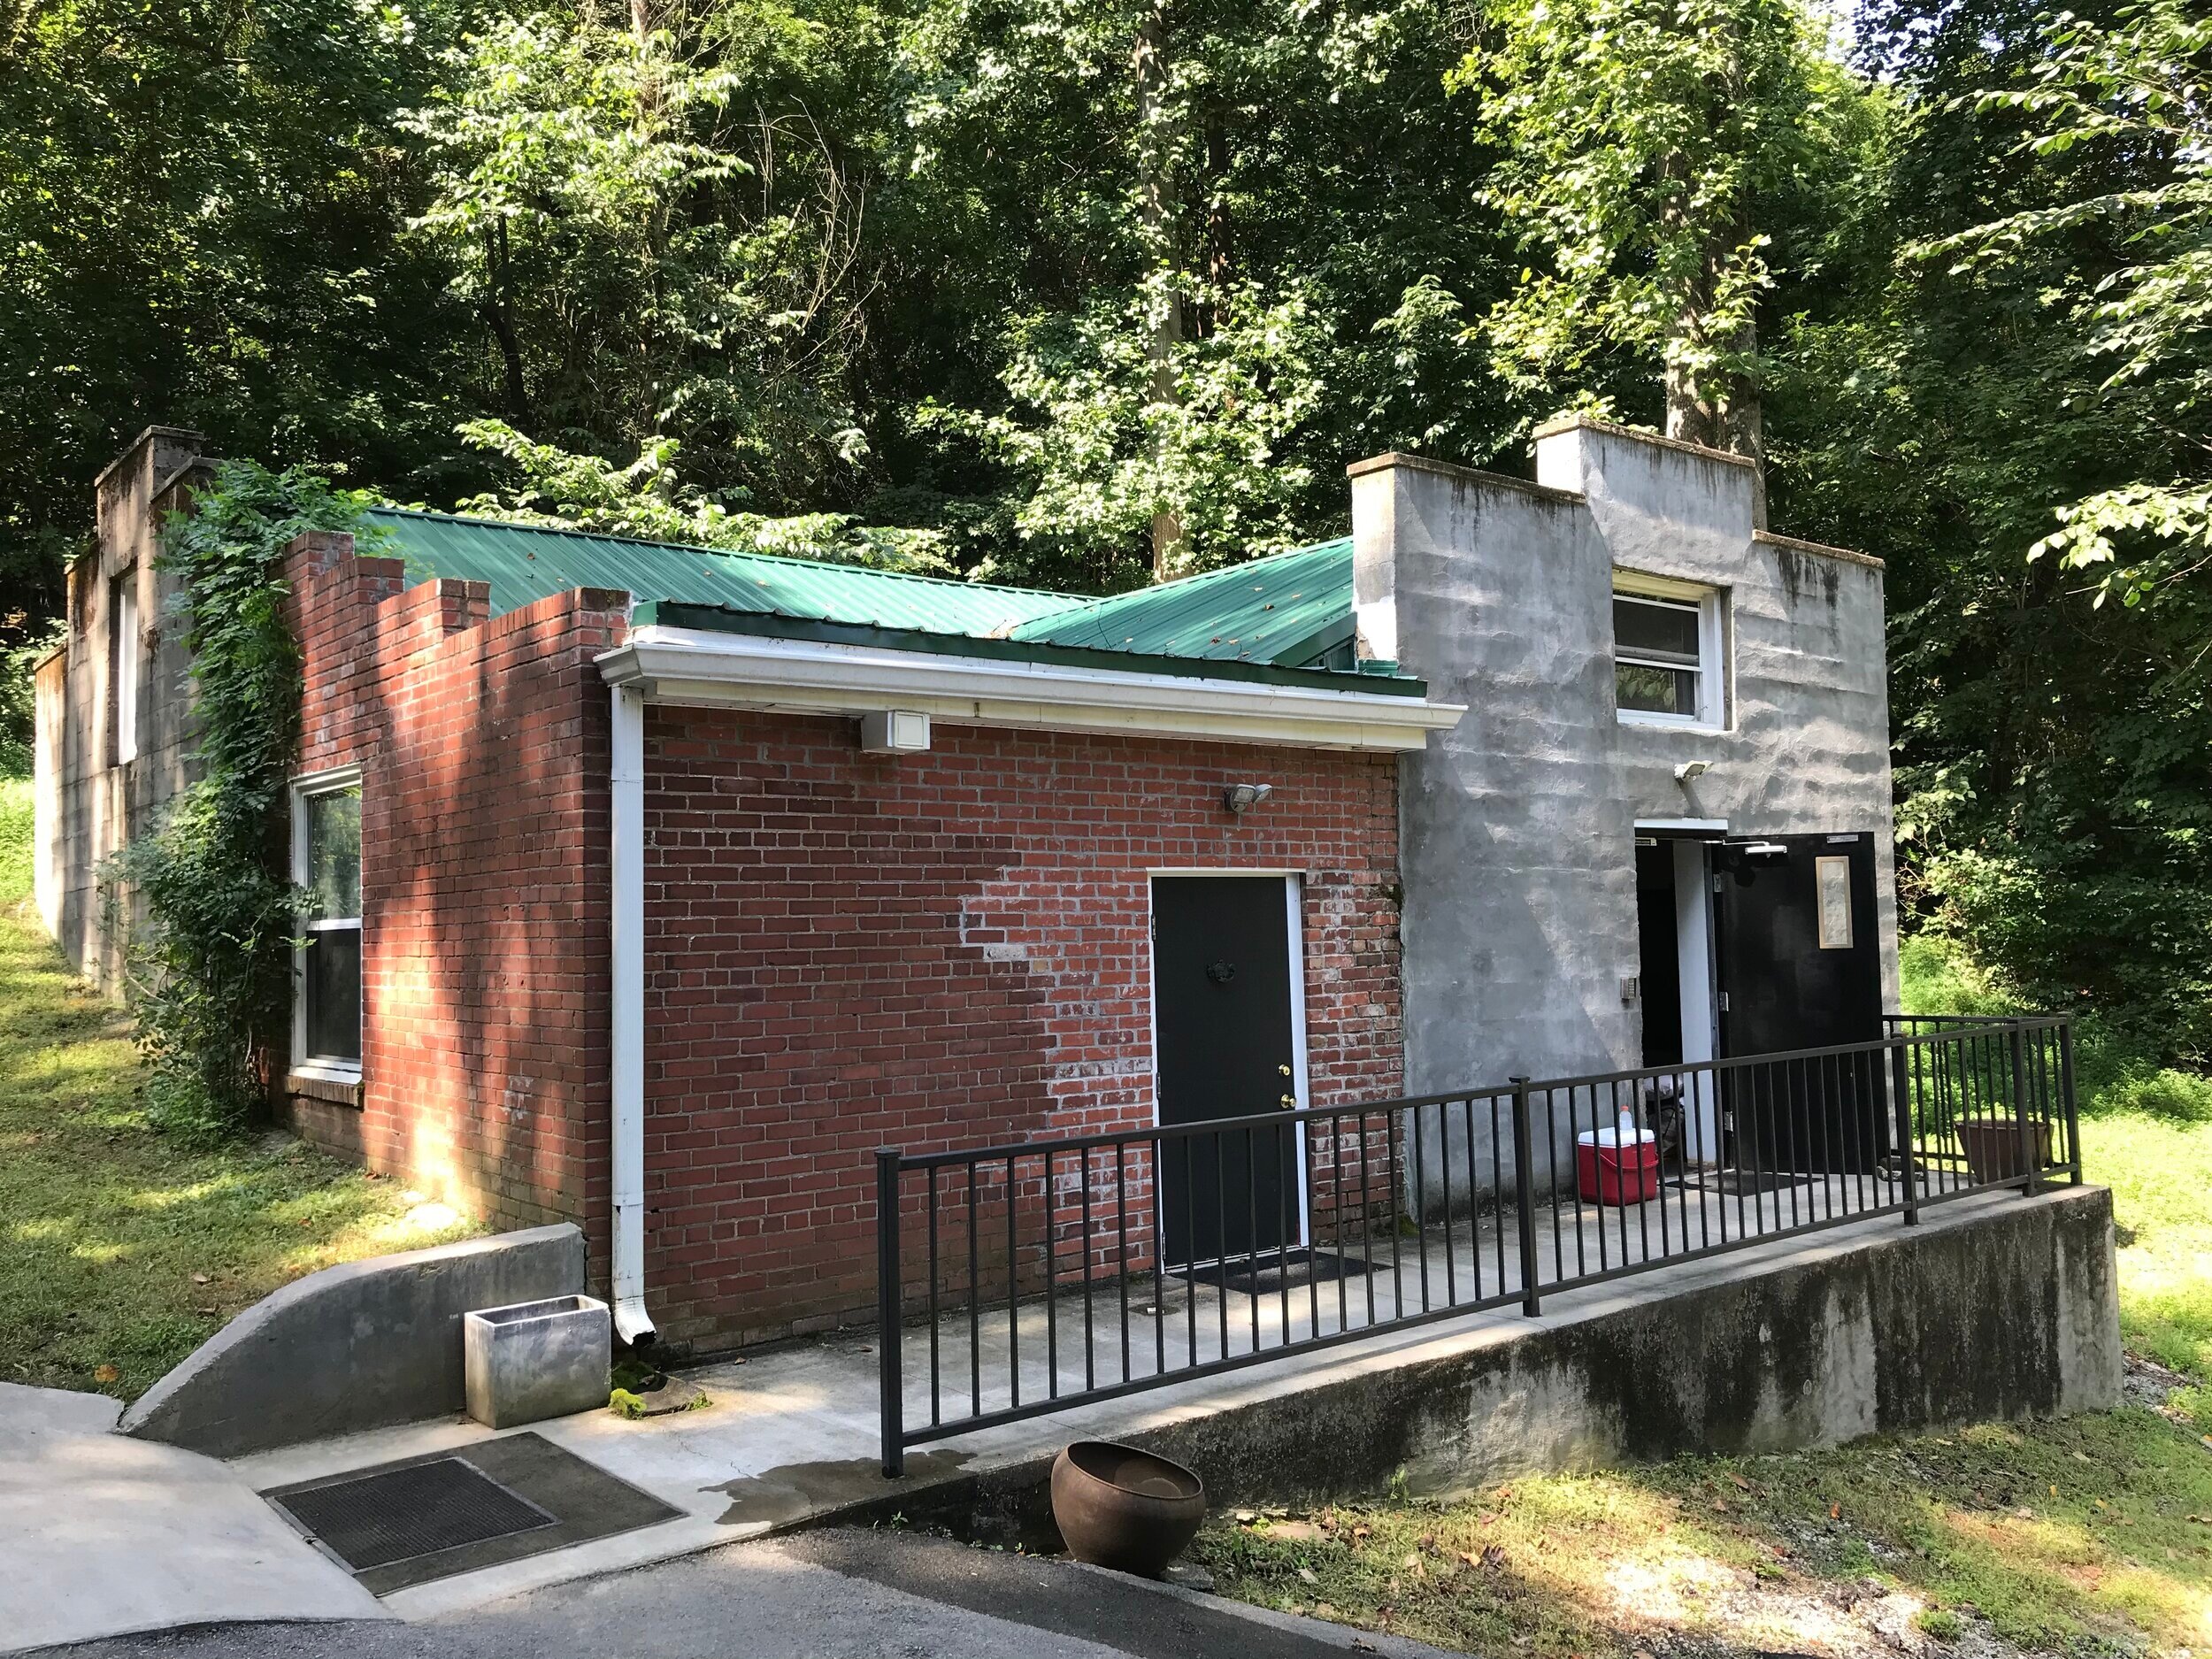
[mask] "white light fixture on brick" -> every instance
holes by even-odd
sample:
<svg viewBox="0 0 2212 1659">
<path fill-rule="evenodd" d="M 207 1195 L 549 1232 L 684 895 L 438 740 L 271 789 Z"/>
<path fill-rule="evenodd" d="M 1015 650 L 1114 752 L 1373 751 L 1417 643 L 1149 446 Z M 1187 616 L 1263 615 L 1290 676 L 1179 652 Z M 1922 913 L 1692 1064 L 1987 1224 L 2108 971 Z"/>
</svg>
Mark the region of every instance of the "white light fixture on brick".
<svg viewBox="0 0 2212 1659">
<path fill-rule="evenodd" d="M 1225 809 L 1234 814 L 1240 814 L 1265 802 L 1272 794 L 1272 786 L 1269 784 L 1240 783 L 1226 787 L 1222 794 Z"/>
<path fill-rule="evenodd" d="M 899 754 L 927 751 L 931 746 L 930 716 L 926 712 L 894 710 L 864 713 L 861 721 L 861 747 L 864 752 L 873 754 Z"/>
</svg>

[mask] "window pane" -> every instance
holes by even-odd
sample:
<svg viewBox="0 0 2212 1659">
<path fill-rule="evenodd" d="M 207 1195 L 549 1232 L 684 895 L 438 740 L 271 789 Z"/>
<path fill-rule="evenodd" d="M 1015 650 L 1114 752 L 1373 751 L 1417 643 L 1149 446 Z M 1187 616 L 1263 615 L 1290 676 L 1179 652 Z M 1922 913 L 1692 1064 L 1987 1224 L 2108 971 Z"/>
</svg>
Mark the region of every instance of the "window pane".
<svg viewBox="0 0 2212 1659">
<path fill-rule="evenodd" d="M 1617 664 L 1617 695 L 1619 709 L 1691 716 L 1697 714 L 1695 672 L 1686 670 L 1622 663 Z"/>
<path fill-rule="evenodd" d="M 358 789 L 312 795 L 306 798 L 308 865 L 305 884 L 309 890 L 309 916 L 314 919 L 357 918 L 360 914 L 360 800 Z"/>
<path fill-rule="evenodd" d="M 305 1053 L 301 1058 L 357 1061 L 360 1056 L 360 930 L 357 927 L 341 927 L 309 933 L 304 950 Z"/>
<path fill-rule="evenodd" d="M 1699 609 L 1694 604 L 1632 599 L 1617 595 L 1613 603 L 1617 651 L 1624 656 L 1657 656 L 1695 664 L 1700 656 Z"/>
</svg>

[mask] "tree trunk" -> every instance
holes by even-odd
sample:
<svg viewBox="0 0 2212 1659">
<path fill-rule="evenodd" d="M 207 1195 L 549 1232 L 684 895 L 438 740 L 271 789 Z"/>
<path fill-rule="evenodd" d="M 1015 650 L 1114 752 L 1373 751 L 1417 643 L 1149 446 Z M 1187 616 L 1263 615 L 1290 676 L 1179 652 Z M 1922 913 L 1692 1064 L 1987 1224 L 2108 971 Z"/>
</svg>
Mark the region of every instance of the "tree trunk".
<svg viewBox="0 0 2212 1659">
<path fill-rule="evenodd" d="M 1165 279 L 1155 289 L 1146 351 L 1151 366 L 1149 397 L 1155 406 L 1173 406 L 1179 402 L 1174 357 L 1185 336 L 1181 296 L 1173 285 L 1179 254 L 1172 167 L 1173 150 L 1163 99 L 1166 80 L 1164 24 L 1156 11 L 1140 27 L 1133 55 L 1139 118 L 1138 147 L 1144 231 L 1157 272 Z M 1153 573 L 1156 580 L 1167 575 L 1184 535 L 1180 516 L 1170 509 L 1155 513 L 1151 525 Z M 1153 459 L 1163 459 L 1160 442 L 1156 436 Z"/>
<path fill-rule="evenodd" d="M 488 256 L 492 280 L 482 309 L 501 355 L 503 366 L 503 400 L 510 423 L 521 431 L 529 432 L 532 423 L 525 379 L 523 355 L 512 320 L 507 239 L 504 223 L 499 223 L 488 238 Z"/>
</svg>

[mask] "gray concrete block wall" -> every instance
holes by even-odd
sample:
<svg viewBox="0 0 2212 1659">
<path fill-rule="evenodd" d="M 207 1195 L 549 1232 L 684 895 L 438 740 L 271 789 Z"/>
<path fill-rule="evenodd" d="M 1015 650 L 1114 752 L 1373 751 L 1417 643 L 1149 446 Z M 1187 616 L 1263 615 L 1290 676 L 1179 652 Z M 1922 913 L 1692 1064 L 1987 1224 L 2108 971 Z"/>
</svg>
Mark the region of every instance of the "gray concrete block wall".
<svg viewBox="0 0 2212 1659">
<path fill-rule="evenodd" d="M 1876 835 L 1886 995 L 1895 997 L 1894 904 L 1881 570 L 1874 561 L 1770 535 L 1761 527 L 1757 480 L 1747 462 L 1578 419 L 1540 434 L 1536 485 L 1392 455 L 1354 466 L 1355 596 L 1363 655 L 1394 659 L 1468 714 L 1400 766 L 1407 1092 L 1417 1094 L 1640 1065 L 1642 1009 L 1622 999 L 1622 979 L 1640 973 L 1633 841 L 1639 821 L 1725 818 L 1733 835 L 1860 831 Z M 1724 730 L 1623 725 L 1615 703 L 1611 599 L 1617 568 L 1723 589 L 1728 686 Z M 1693 759 L 1711 769 L 1686 787 L 1673 769 Z M 1479 1116 L 1478 1167 L 1490 1168 L 1486 1123 Z"/>
<path fill-rule="evenodd" d="M 127 921 L 135 921 L 139 907 L 127 889 L 103 890 L 103 864 L 157 820 L 160 810 L 189 780 L 192 721 L 182 619 L 173 612 L 180 584 L 175 574 L 157 569 L 161 526 L 168 513 L 184 506 L 188 486 L 204 476 L 203 442 L 197 434 L 160 426 L 148 428 L 97 480 L 95 554 L 71 571 L 67 634 L 60 657 L 43 666 L 37 679 L 38 893 L 41 916 L 80 973 L 119 994 Z M 141 626 L 137 755 L 116 764 L 112 605 L 118 580 L 134 582 Z"/>
</svg>

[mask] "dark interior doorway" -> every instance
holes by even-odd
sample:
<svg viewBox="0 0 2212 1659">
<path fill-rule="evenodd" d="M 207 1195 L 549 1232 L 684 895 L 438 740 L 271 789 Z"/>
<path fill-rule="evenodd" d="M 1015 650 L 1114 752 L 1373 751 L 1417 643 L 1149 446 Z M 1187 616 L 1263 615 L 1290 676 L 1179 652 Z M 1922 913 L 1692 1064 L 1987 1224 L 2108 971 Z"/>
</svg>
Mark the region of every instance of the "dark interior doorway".
<svg viewBox="0 0 2212 1659">
<path fill-rule="evenodd" d="M 1722 1053 L 1731 1057 L 1831 1048 L 1881 1039 L 1881 964 L 1872 834 L 1841 833 L 1764 837 L 1724 843 L 1717 858 Z M 1748 1070 L 1732 1078 L 1729 1102 L 1735 1162 L 1769 1171 L 1850 1171 L 1866 1169 L 1887 1153 L 1886 1101 L 1878 1055 L 1830 1057 Z"/>
<path fill-rule="evenodd" d="M 1636 849 L 1640 1003 L 1642 1015 L 1642 1064 L 1647 1067 L 1679 1064 L 1683 1060 L 1683 1009 L 1674 848 L 1671 842 L 1640 836 Z"/>
<path fill-rule="evenodd" d="M 1292 979 L 1291 887 L 1283 877 L 1156 877 L 1152 883 L 1156 1087 L 1159 1122 L 1178 1125 L 1269 1113 L 1295 1103 L 1299 1087 Z M 1226 1260 L 1297 1244 L 1302 1236 L 1294 1124 L 1171 1138 L 1164 1141 L 1158 1184 L 1165 1260 L 1177 1265 Z"/>
</svg>

